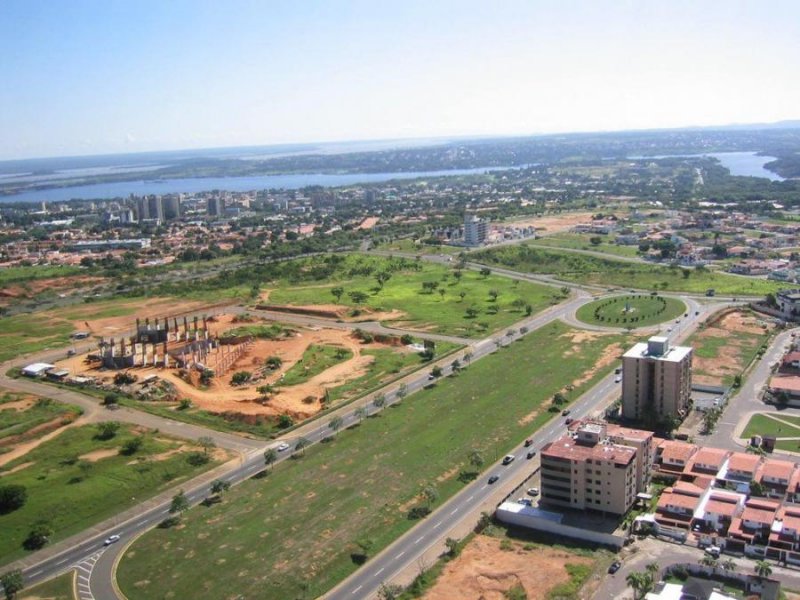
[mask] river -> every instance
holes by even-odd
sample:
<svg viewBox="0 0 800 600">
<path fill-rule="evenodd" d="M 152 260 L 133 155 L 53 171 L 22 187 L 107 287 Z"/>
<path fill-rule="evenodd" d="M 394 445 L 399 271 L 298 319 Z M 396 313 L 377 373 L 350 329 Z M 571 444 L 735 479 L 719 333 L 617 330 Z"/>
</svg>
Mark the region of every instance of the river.
<svg viewBox="0 0 800 600">
<path fill-rule="evenodd" d="M 518 167 L 459 169 L 435 171 L 378 173 L 332 174 L 297 174 L 233 177 L 188 178 L 161 180 L 146 180 L 106 183 L 42 190 L 29 191 L 0 197 L 0 202 L 13 202 L 66 201 L 72 199 L 99 199 L 124 198 L 130 195 L 142 196 L 151 194 L 162 195 L 170 193 L 194 193 L 213 190 L 236 191 L 245 191 L 269 189 L 297 189 L 309 186 L 319 186 L 332 187 L 383 182 L 395 179 L 406 179 L 479 174 L 495 171 L 500 171 Z"/>
</svg>

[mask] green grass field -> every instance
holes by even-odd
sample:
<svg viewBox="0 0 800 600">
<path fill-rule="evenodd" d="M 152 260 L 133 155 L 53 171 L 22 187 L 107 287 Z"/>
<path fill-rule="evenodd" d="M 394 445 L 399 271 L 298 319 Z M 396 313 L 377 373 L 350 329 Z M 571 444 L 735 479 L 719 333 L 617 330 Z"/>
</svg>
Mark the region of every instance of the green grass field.
<svg viewBox="0 0 800 600">
<path fill-rule="evenodd" d="M 70 571 L 59 576 L 32 587 L 25 589 L 17 594 L 16 600 L 75 600 L 73 584 L 74 571 Z"/>
<path fill-rule="evenodd" d="M 294 364 L 282 377 L 279 384 L 286 387 L 303 383 L 330 368 L 353 357 L 353 353 L 349 349 L 328 345 L 311 344 L 304 352 L 301 360 Z"/>
<path fill-rule="evenodd" d="M 611 256 L 632 257 L 638 257 L 638 246 L 619 245 L 614 242 L 615 236 L 596 236 L 589 234 L 563 233 L 559 233 L 553 235 L 545 236 L 526 242 L 534 246 L 570 249 L 587 250 L 607 254 Z M 600 244 L 596 245 L 591 243 L 590 239 L 594 237 L 598 237 L 602 240 Z"/>
<path fill-rule="evenodd" d="M 695 293 L 704 293 L 709 289 L 714 289 L 718 295 L 759 296 L 792 286 L 791 285 L 760 279 L 747 278 L 705 270 L 689 269 L 651 264 L 627 262 L 535 247 L 528 245 L 511 245 L 484 250 L 470 255 L 470 259 L 490 265 L 495 265 L 528 273 L 551 274 L 565 281 L 633 289 L 675 291 Z"/>
<path fill-rule="evenodd" d="M 7 267 L 0 269 L 0 287 L 41 279 L 46 279 L 76 275 L 85 271 L 78 267 L 64 266 L 24 266 L 20 267 Z"/>
<path fill-rule="evenodd" d="M 687 306 L 677 298 L 643 295 L 630 295 L 601 299 L 581 306 L 576 313 L 578 319 L 589 324 L 612 327 L 644 327 L 670 321 L 684 314 Z"/>
<path fill-rule="evenodd" d="M 65 424 L 70 422 L 82 412 L 80 408 L 43 398 L 36 399 L 32 405 L 23 410 L 15 408 L 5 408 L 4 405 L 24 399 L 26 395 L 6 392 L 0 398 L 0 441 L 13 436 L 19 440 L 25 439 L 28 432 L 41 425 L 59 419 Z"/>
<path fill-rule="evenodd" d="M 69 342 L 69 336 L 74 330 L 73 326 L 69 323 L 60 319 L 49 318 L 40 314 L 24 314 L 0 318 L 0 363 L 21 355 L 40 351 L 47 348 L 56 348 L 66 346 Z"/>
<path fill-rule="evenodd" d="M 22 508 L 0 516 L 0 562 L 4 563 L 26 554 L 21 545 L 32 525 L 40 520 L 48 520 L 55 532 L 51 541 L 57 541 L 99 522 L 213 466 L 213 462 L 200 466 L 191 466 L 187 460 L 188 452 L 182 451 L 167 455 L 163 454 L 181 446 L 182 442 L 151 432 L 144 434 L 142 447 L 131 455 L 119 454 L 123 444 L 138 434 L 129 426 L 123 425 L 115 437 L 107 441 L 96 440 L 97 428 L 87 425 L 65 430 L 61 434 L 0 468 L 2 484 L 19 484 L 27 488 L 28 500 Z M 33 463 L 15 472 L 9 472 L 25 463 Z M 97 450 L 98 456 L 80 458 Z"/>
<path fill-rule="evenodd" d="M 417 243 L 413 240 L 409 238 L 404 238 L 378 244 L 375 249 L 382 251 L 422 254 L 423 255 L 440 254 L 455 255 L 466 249 L 465 248 L 443 245 L 439 246 L 427 244 Z"/>
<path fill-rule="evenodd" d="M 748 438 L 754 435 L 782 437 L 800 437 L 800 418 L 790 415 L 776 414 L 774 419 L 762 413 L 757 413 L 751 417 L 742 434 L 742 438 Z M 793 442 L 794 449 L 796 449 L 798 442 Z M 781 419 L 784 423 L 780 422 L 775 419 Z"/>
<path fill-rule="evenodd" d="M 336 303 L 355 308 L 362 307 L 375 311 L 401 310 L 406 315 L 390 323 L 395 326 L 470 337 L 485 335 L 489 332 L 498 330 L 524 318 L 527 305 L 532 313 L 537 312 L 563 297 L 557 289 L 492 275 L 485 277 L 474 271 L 464 270 L 457 276 L 453 270 L 442 266 L 405 259 L 392 259 L 354 254 L 347 255 L 343 263 L 325 271 L 326 277 L 313 285 L 296 285 L 288 278 L 263 284 L 272 289 L 269 300 L 273 304 L 307 305 Z M 315 268 L 321 259 L 298 261 L 301 272 L 307 273 Z M 374 278 L 377 273 L 389 273 L 391 277 L 381 289 Z M 364 293 L 364 301 L 355 302 L 350 293 Z M 338 300 L 331 292 L 337 287 L 344 291 Z M 436 287 L 425 291 L 423 284 Z M 493 298 L 490 292 L 497 292 L 497 298 Z"/>
<path fill-rule="evenodd" d="M 282 599 L 298 597 L 302 584 L 308 584 L 307 597 L 317 597 L 358 568 L 350 554 L 358 553 L 358 540 L 368 546 L 371 557 L 415 524 L 407 517 L 410 509 L 423 503 L 419 496 L 424 485 L 436 488 L 439 504 L 463 487 L 457 476 L 459 468 L 469 469 L 468 454 L 478 448 L 490 464 L 554 416 L 543 407 L 556 391 L 584 376 L 612 344 L 624 344 L 625 336 L 606 336 L 576 343 L 576 331 L 555 322 L 477 362 L 453 378 L 418 393 L 356 427 L 340 432 L 333 442 L 308 448 L 304 457 L 279 464 L 266 478 L 250 480 L 228 492 L 222 505 L 195 508 L 186 515 L 182 529 L 153 530 L 135 542 L 120 564 L 117 580 L 128 597 L 144 598 L 181 597 L 227 597 L 238 595 Z M 609 371 L 600 369 L 568 395 L 572 400 Z"/>
</svg>

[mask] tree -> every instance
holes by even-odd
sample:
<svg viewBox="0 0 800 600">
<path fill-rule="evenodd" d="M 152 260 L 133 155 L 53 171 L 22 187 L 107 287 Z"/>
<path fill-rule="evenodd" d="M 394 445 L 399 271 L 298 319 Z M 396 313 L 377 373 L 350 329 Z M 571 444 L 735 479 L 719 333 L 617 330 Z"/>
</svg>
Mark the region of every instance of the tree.
<svg viewBox="0 0 800 600">
<path fill-rule="evenodd" d="M 297 439 L 295 446 L 295 451 L 299 451 L 304 457 L 305 452 L 305 448 L 310 445 L 310 441 L 305 437 L 301 437 Z"/>
<path fill-rule="evenodd" d="M 97 433 L 95 436 L 96 439 L 104 441 L 109 440 L 115 437 L 121 426 L 117 421 L 107 421 L 97 424 Z"/>
<path fill-rule="evenodd" d="M 271 468 L 273 464 L 277 461 L 278 455 L 277 451 L 273 448 L 267 448 L 264 453 L 264 460 L 267 467 Z"/>
<path fill-rule="evenodd" d="M 428 507 L 436 501 L 439 497 L 438 490 L 434 487 L 429 485 L 429 486 L 424 487 L 421 493 Z"/>
<path fill-rule="evenodd" d="M 496 301 L 499 294 L 498 290 L 494 289 L 490 289 L 488 293 L 493 302 Z"/>
<path fill-rule="evenodd" d="M 459 282 L 463 276 L 463 272 L 459 269 L 457 269 L 453 271 L 453 275 L 457 282 Z"/>
<path fill-rule="evenodd" d="M 765 298 L 766 304 L 770 307 L 777 307 L 777 301 L 776 296 L 774 293 L 770 292 L 771 293 L 766 294 L 766 300 Z"/>
<path fill-rule="evenodd" d="M 367 414 L 367 410 L 365 406 L 360 406 L 354 411 L 354 415 L 355 415 L 359 422 L 362 422 L 364 418 L 366 418 Z"/>
<path fill-rule="evenodd" d="M 360 291 L 353 291 L 348 294 L 354 304 L 362 304 L 366 302 L 369 296 L 365 293 Z"/>
<path fill-rule="evenodd" d="M 489 277 L 491 275 L 491 271 L 492 270 L 487 267 L 482 267 L 480 270 L 480 275 L 484 277 L 485 278 Z"/>
<path fill-rule="evenodd" d="M 120 455 L 129 456 L 134 454 L 141 448 L 144 443 L 144 437 L 140 435 L 125 441 L 121 447 L 119 451 Z"/>
<path fill-rule="evenodd" d="M 655 580 L 655 576 L 659 571 L 659 564 L 656 562 L 650 562 L 645 567 L 646 572 Z"/>
<path fill-rule="evenodd" d="M 14 484 L 0 486 L 0 515 L 7 514 L 21 508 L 26 502 L 28 497 L 26 488 L 22 485 Z"/>
<path fill-rule="evenodd" d="M 705 567 L 716 568 L 717 564 L 717 559 L 710 555 L 704 554 L 700 560 L 700 564 Z"/>
<path fill-rule="evenodd" d="M 640 599 L 644 597 L 652 588 L 653 584 L 653 578 L 648 572 L 632 572 L 627 575 L 626 580 L 627 584 L 634 590 L 634 597 Z"/>
<path fill-rule="evenodd" d="M 478 309 L 474 307 L 471 306 L 467 308 L 465 312 L 468 318 L 476 318 L 479 313 Z"/>
<path fill-rule="evenodd" d="M 386 398 L 384 394 L 379 394 L 373 398 L 372 403 L 375 408 L 379 410 L 385 406 L 386 402 Z"/>
<path fill-rule="evenodd" d="M 290 415 L 285 414 L 281 414 L 278 418 L 277 425 L 279 429 L 285 429 L 294 426 L 294 421 Z"/>
<path fill-rule="evenodd" d="M 397 389 L 395 393 L 396 397 L 400 399 L 404 398 L 407 394 L 407 385 L 403 382 Z"/>
<path fill-rule="evenodd" d="M 597 246 L 601 244 L 603 239 L 599 236 L 591 236 L 589 240 L 592 245 Z"/>
<path fill-rule="evenodd" d="M 722 566 L 723 570 L 730 573 L 736 570 L 736 565 L 735 561 L 731 558 L 727 558 L 722 564 Z"/>
<path fill-rule="evenodd" d="M 459 545 L 459 541 L 453 538 L 448 537 L 445 541 L 445 545 L 448 550 L 448 555 L 452 558 L 456 557 L 458 554 Z"/>
<path fill-rule="evenodd" d="M 207 454 L 212 449 L 216 447 L 214 440 L 209 436 L 201 436 L 198 440 L 198 444 L 202 447 L 205 454 Z"/>
<path fill-rule="evenodd" d="M 469 456 L 469 460 L 470 464 L 478 471 L 484 464 L 484 458 L 480 451 L 476 450 L 472 450 Z"/>
<path fill-rule="evenodd" d="M 344 292 L 343 288 L 339 286 L 338 286 L 331 289 L 331 294 L 335 297 L 337 302 L 339 302 Z"/>
<path fill-rule="evenodd" d="M 439 293 L 441 300 L 443 300 L 446 293 L 446 290 L 443 288 L 439 288 Z"/>
<path fill-rule="evenodd" d="M 266 367 L 272 370 L 276 370 L 282 366 L 283 362 L 281 358 L 277 356 L 271 356 L 266 359 L 265 364 Z"/>
<path fill-rule="evenodd" d="M 105 395 L 103 399 L 103 406 L 109 406 L 116 405 L 118 402 L 118 398 L 117 394 L 111 393 Z"/>
<path fill-rule="evenodd" d="M 230 490 L 231 483 L 223 480 L 215 480 L 212 484 L 210 489 L 212 494 L 216 495 L 220 495 L 224 492 Z"/>
<path fill-rule="evenodd" d="M 382 271 L 375 274 L 375 278 L 377 282 L 380 289 L 384 288 L 384 284 L 391 278 L 391 273 L 386 271 Z"/>
<path fill-rule="evenodd" d="M 751 496 L 757 496 L 762 497 L 766 495 L 766 490 L 764 486 L 760 482 L 756 480 L 752 480 L 749 485 L 750 491 Z"/>
<path fill-rule="evenodd" d="M 184 512 L 189 509 L 189 503 L 187 498 L 183 490 L 180 490 L 172 499 L 169 510 L 172 515 L 177 513 L 179 517 Z"/>
<path fill-rule="evenodd" d="M 430 373 L 431 377 L 438 378 L 442 376 L 442 369 L 438 366 L 434 366 Z"/>
<path fill-rule="evenodd" d="M 396 600 L 401 596 L 403 589 L 399 585 L 390 583 L 382 583 L 378 591 L 378 596 L 380 600 Z"/>
<path fill-rule="evenodd" d="M 568 401 L 567 400 L 566 396 L 561 392 L 557 392 L 553 397 L 552 401 L 554 405 L 559 406 L 564 404 Z"/>
<path fill-rule="evenodd" d="M 334 416 L 328 424 L 328 427 L 334 431 L 334 434 L 337 434 L 339 429 L 341 428 L 344 422 L 342 416 Z"/>
<path fill-rule="evenodd" d="M 13 600 L 18 592 L 24 589 L 24 580 L 22 572 L 20 569 L 14 569 L 0 576 L 0 583 L 2 586 L 7 600 Z"/>
<path fill-rule="evenodd" d="M 252 377 L 252 373 L 248 371 L 239 371 L 234 373 L 231 379 L 231 384 L 235 386 L 243 385 L 249 381 Z"/>
<path fill-rule="evenodd" d="M 459 360 L 455 359 L 453 361 L 450 366 L 453 373 L 457 373 L 459 372 L 461 368 L 461 364 Z"/>
<path fill-rule="evenodd" d="M 473 353 L 469 351 L 464 354 L 463 359 L 468 365 L 473 357 Z"/>
<path fill-rule="evenodd" d="M 772 569 L 771 564 L 764 560 L 760 560 L 755 563 L 754 569 L 757 576 L 761 578 L 765 578 L 769 577 L 772 573 Z"/>
<path fill-rule="evenodd" d="M 27 550 L 31 551 L 40 549 L 49 542 L 50 537 L 53 535 L 54 531 L 49 522 L 43 520 L 35 523 L 23 543 L 23 547 Z"/>
</svg>

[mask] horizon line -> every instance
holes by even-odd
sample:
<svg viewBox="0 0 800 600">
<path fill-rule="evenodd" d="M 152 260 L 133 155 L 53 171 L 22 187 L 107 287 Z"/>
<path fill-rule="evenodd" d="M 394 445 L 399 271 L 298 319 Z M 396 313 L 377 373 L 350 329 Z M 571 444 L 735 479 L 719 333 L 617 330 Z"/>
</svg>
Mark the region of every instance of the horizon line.
<svg viewBox="0 0 800 600">
<path fill-rule="evenodd" d="M 657 127 L 622 129 L 571 130 L 573 131 L 482 134 L 465 134 L 400 137 L 386 137 L 328 140 L 237 144 L 217 146 L 194 146 L 175 148 L 140 150 L 129 152 L 117 152 L 53 155 L 27 156 L 16 158 L 0 158 L 0 164 L 7 163 L 43 160 L 63 160 L 87 158 L 102 158 L 144 155 L 162 153 L 201 152 L 224 150 L 314 146 L 345 144 L 396 142 L 429 142 L 444 143 L 457 141 L 503 139 L 543 138 L 553 136 L 626 133 L 638 133 L 701 130 L 717 130 L 735 128 L 754 130 L 769 128 L 778 128 L 785 123 L 787 129 L 800 128 L 800 117 L 795 119 L 782 119 L 778 121 L 696 125 L 685 125 L 673 127 Z"/>
</svg>

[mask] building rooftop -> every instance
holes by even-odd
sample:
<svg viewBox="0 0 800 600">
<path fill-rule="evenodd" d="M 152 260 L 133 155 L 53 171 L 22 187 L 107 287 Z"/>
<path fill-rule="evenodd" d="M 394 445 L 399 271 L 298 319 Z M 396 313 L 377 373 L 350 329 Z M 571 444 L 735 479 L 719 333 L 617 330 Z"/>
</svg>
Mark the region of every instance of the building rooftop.
<svg viewBox="0 0 800 600">
<path fill-rule="evenodd" d="M 692 456 L 689 467 L 690 469 L 695 467 L 704 468 L 720 469 L 722 466 L 729 453 L 728 451 L 716 448 L 701 448 Z"/>
<path fill-rule="evenodd" d="M 730 457 L 728 464 L 728 471 L 734 471 L 748 473 L 754 473 L 761 459 L 758 455 L 750 454 L 739 452 L 734 452 Z"/>
<path fill-rule="evenodd" d="M 785 480 L 788 484 L 791 478 L 795 468 L 795 464 L 789 461 L 774 459 L 766 459 L 761 465 L 758 471 L 757 478 L 760 482 L 765 477 L 773 479 Z"/>
<path fill-rule="evenodd" d="M 568 435 L 546 445 L 541 452 L 542 457 L 548 456 L 563 459 L 583 461 L 588 459 L 614 462 L 616 464 L 627 465 L 634 459 L 636 452 L 634 448 L 606 442 L 602 442 L 592 445 L 581 444 Z"/>
<path fill-rule="evenodd" d="M 636 344 L 623 355 L 624 358 L 648 358 L 654 360 L 669 362 L 679 362 L 692 352 L 692 348 L 687 346 L 670 346 L 664 354 L 649 354 L 649 344 L 643 342 Z M 650 338 L 654 340 L 659 338 Z"/>
<path fill-rule="evenodd" d="M 675 462 L 686 463 L 698 449 L 696 445 L 685 442 L 672 440 L 663 440 L 660 445 L 662 462 Z"/>
</svg>

